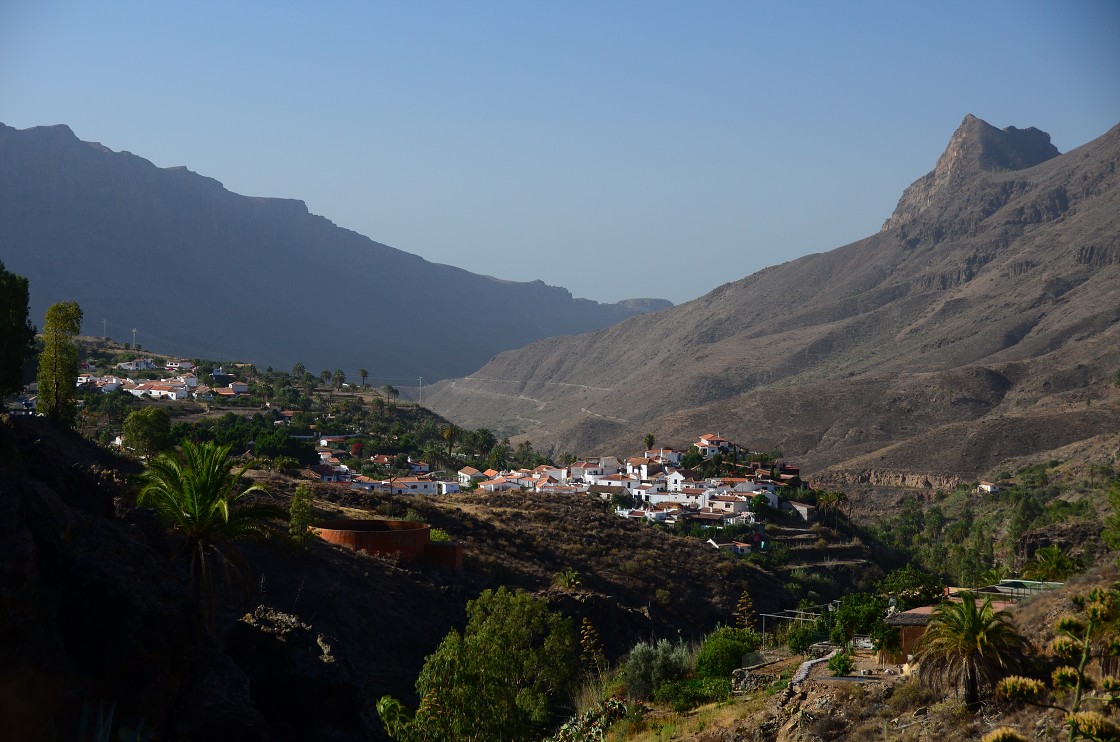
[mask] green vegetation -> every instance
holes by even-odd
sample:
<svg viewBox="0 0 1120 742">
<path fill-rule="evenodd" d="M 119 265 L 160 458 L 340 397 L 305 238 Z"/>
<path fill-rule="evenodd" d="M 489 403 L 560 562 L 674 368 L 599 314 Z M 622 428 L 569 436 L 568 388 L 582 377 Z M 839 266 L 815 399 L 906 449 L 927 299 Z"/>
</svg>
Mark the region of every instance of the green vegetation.
<svg viewBox="0 0 1120 742">
<path fill-rule="evenodd" d="M 979 494 L 973 484 L 964 483 L 949 493 L 938 493 L 928 505 L 912 497 L 905 500 L 897 515 L 865 534 L 868 542 L 879 544 L 893 562 L 915 564 L 931 574 L 944 577 L 949 584 L 981 586 L 1015 574 L 1034 579 L 1062 580 L 1084 568 L 1079 561 L 1043 550 L 1022 573 L 1015 569 L 1015 551 L 1025 533 L 1077 520 L 1092 521 L 1098 518 L 1094 503 L 1103 500 L 1102 494 L 1115 484 L 1115 472 L 1110 464 L 1087 463 L 1088 479 L 1076 479 L 1054 459 L 1000 475 L 1000 492 Z M 1106 517 L 1102 543 L 1120 550 L 1120 537 L 1110 537 L 1109 533 L 1120 533 L 1120 518 Z M 1094 559 L 1099 548 L 1094 541 L 1082 544 L 1085 563 Z M 1111 502 L 1113 513 L 1120 504 L 1120 489 Z"/>
<path fill-rule="evenodd" d="M 633 700 L 651 700 L 658 689 L 665 683 L 682 680 L 691 668 L 692 660 L 691 654 L 687 647 L 680 643 L 674 644 L 664 638 L 654 643 L 639 643 L 633 647 L 620 671 L 620 678 L 626 689 L 627 696 Z"/>
<path fill-rule="evenodd" d="M 752 630 L 727 627 L 721 627 L 709 634 L 702 643 L 695 660 L 695 670 L 698 675 L 709 678 L 730 678 L 735 669 L 745 666 L 744 657 L 758 650 L 761 645 L 761 637 Z"/>
<path fill-rule="evenodd" d="M 258 484 L 242 489 L 241 478 L 245 468 L 232 473 L 228 447 L 210 443 L 196 444 L 185 442 L 180 455 L 162 454 L 152 461 L 140 477 L 139 505 L 153 507 L 168 527 L 182 539 L 181 551 L 189 565 L 191 589 L 200 600 L 205 626 L 213 631 L 216 592 L 223 583 L 227 587 L 245 568 L 236 547 L 238 541 L 263 539 L 269 535 L 268 520 L 286 516 L 280 507 L 252 501 L 252 496 L 264 490 Z"/>
<path fill-rule="evenodd" d="M 1064 615 L 1056 624 L 1056 636 L 1050 646 L 1051 653 L 1065 663 L 1051 673 L 1051 690 L 1041 680 L 1020 676 L 1011 676 L 1000 681 L 997 687 L 998 696 L 1006 700 L 1065 711 L 1069 742 L 1079 739 L 1120 739 L 1120 727 L 1093 711 L 1082 711 L 1083 705 L 1091 702 L 1105 709 L 1113 708 L 1120 700 L 1120 679 L 1102 671 L 1104 663 L 1120 655 L 1120 638 L 1116 623 L 1120 615 L 1116 592 L 1098 589 L 1072 599 L 1078 615 Z M 1013 730 L 1004 727 L 998 740 L 1026 740 Z M 1088 670 L 1093 662 L 1102 667 L 1099 683 Z"/>
<path fill-rule="evenodd" d="M 309 528 L 311 524 L 313 512 L 313 500 L 310 488 L 303 484 L 299 484 L 296 488 L 291 499 L 288 512 L 289 522 L 289 534 L 295 543 L 301 546 L 305 544 L 310 536 Z"/>
<path fill-rule="evenodd" d="M 47 309 L 43 334 L 43 349 L 40 355 L 37 379 L 38 393 L 36 411 L 61 424 L 72 427 L 76 417 L 76 384 L 78 373 L 78 348 L 75 338 L 80 333 L 83 314 L 77 303 L 70 301 L 55 304 Z"/>
<path fill-rule="evenodd" d="M 1024 642 L 1011 623 L 1009 614 L 1005 610 L 995 611 L 990 595 L 981 602 L 969 592 L 959 594 L 961 600 L 942 603 L 935 608 L 915 656 L 920 680 L 933 689 L 961 690 L 967 707 L 976 708 L 985 692 L 991 690 L 1000 678 L 1018 669 L 1025 647 Z"/>
<path fill-rule="evenodd" d="M 572 589 L 581 585 L 581 579 L 578 571 L 570 567 L 568 567 L 555 574 L 551 583 L 555 586 L 566 589 Z"/>
<path fill-rule="evenodd" d="M 171 426 L 170 417 L 165 409 L 157 407 L 145 407 L 129 413 L 123 424 L 122 433 L 126 446 L 143 456 L 151 456 L 168 449 L 171 443 L 170 430 Z"/>
<path fill-rule="evenodd" d="M 0 400 L 19 390 L 24 383 L 24 365 L 34 348 L 35 330 L 29 319 L 29 291 L 27 278 L 8 272 L 0 261 Z"/>
<path fill-rule="evenodd" d="M 1060 581 L 1073 574 L 1082 570 L 1083 566 L 1079 561 L 1067 556 L 1058 546 L 1046 546 L 1038 549 L 1032 559 L 1024 564 L 1021 572 L 1023 577 L 1030 580 L 1049 581 Z"/>
<path fill-rule="evenodd" d="M 425 663 L 415 687 L 422 703 L 413 715 L 398 702 L 386 696 L 377 706 L 387 732 L 396 740 L 475 739 L 524 739 L 540 735 L 554 715 L 557 696 L 567 690 L 575 677 L 577 658 L 576 644 L 570 621 L 549 610 L 543 601 L 521 592 L 511 592 L 503 587 L 495 591 L 487 590 L 467 605 L 468 623 L 462 634 L 453 629 Z"/>
<path fill-rule="evenodd" d="M 850 675 L 855 670 L 855 663 L 849 650 L 841 650 L 832 656 L 828 661 L 827 666 L 830 672 L 835 676 L 842 677 Z"/>
</svg>

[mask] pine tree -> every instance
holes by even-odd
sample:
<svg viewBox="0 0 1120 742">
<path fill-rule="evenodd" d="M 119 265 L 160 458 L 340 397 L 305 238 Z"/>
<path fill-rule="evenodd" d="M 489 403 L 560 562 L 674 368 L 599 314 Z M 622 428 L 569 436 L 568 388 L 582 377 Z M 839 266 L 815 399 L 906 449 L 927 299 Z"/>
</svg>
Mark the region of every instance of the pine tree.
<svg viewBox="0 0 1120 742">
<path fill-rule="evenodd" d="M 40 355 L 37 379 L 38 391 L 36 411 L 55 421 L 63 423 L 68 427 L 73 425 L 76 414 L 76 385 L 78 373 L 78 347 L 74 339 L 80 332 L 83 314 L 77 302 L 69 301 L 54 304 L 47 309 L 43 337 L 44 347 Z"/>
<path fill-rule="evenodd" d="M 289 508 L 289 534 L 296 543 L 302 545 L 306 542 L 309 534 L 308 528 L 312 519 L 312 495 L 310 489 L 305 484 L 299 484 L 296 489 L 291 500 Z"/>
</svg>

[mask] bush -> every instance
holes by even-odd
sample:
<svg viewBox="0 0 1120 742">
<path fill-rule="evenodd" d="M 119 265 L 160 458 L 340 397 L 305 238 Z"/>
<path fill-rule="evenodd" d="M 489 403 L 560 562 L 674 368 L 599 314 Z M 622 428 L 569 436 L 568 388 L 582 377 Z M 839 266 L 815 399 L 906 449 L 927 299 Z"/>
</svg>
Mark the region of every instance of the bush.
<svg viewBox="0 0 1120 742">
<path fill-rule="evenodd" d="M 621 675 L 626 687 L 628 696 L 633 699 L 644 700 L 652 699 L 656 691 L 664 683 L 682 679 L 690 669 L 691 657 L 689 650 L 682 644 L 673 644 L 663 638 L 655 644 L 639 643 L 631 651 L 623 667 Z"/>
<path fill-rule="evenodd" d="M 851 674 L 855 668 L 855 664 L 851 656 L 848 652 L 839 652 L 830 659 L 827 665 L 828 669 L 836 676 L 846 676 Z"/>
<path fill-rule="evenodd" d="M 307 541 L 310 533 L 308 529 L 313 517 L 312 492 L 306 485 L 300 484 L 296 489 L 290 502 L 289 511 L 289 534 L 296 543 L 302 545 Z"/>
<path fill-rule="evenodd" d="M 814 624 L 793 626 L 786 631 L 786 641 L 789 649 L 796 654 L 803 655 L 807 654 L 812 645 L 825 638 Z"/>
<path fill-rule="evenodd" d="M 730 678 L 705 677 L 663 683 L 655 693 L 654 698 L 656 702 L 669 705 L 677 712 L 684 712 L 703 704 L 713 702 L 724 701 L 730 697 L 732 691 Z"/>
<path fill-rule="evenodd" d="M 696 672 L 703 677 L 729 678 L 735 670 L 743 666 L 743 656 L 756 651 L 761 645 L 760 637 L 752 630 L 727 627 L 721 627 L 706 637 L 697 655 L 696 664 Z"/>
</svg>

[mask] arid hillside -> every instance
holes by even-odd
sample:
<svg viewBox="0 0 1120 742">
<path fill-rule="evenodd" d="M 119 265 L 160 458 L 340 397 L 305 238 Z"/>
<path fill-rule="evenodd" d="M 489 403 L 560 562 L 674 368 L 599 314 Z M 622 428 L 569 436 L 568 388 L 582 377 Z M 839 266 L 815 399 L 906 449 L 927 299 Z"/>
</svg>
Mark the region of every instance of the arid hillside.
<svg viewBox="0 0 1120 742">
<path fill-rule="evenodd" d="M 757 449 L 779 449 L 810 472 L 890 470 L 975 476 L 1017 457 L 1036 456 L 1086 439 L 1114 449 L 1120 429 L 1120 398 L 1114 385 L 1120 356 L 1120 127 L 1073 151 L 1060 155 L 1041 130 L 993 127 L 969 114 L 932 171 L 909 187 L 879 233 L 855 243 L 769 268 L 673 309 L 634 318 L 598 332 L 550 340 L 501 354 L 474 374 L 429 389 L 425 399 L 441 414 L 464 425 L 493 427 L 558 452 L 631 451 L 648 431 L 666 445 L 686 446 L 708 429 Z"/>
</svg>

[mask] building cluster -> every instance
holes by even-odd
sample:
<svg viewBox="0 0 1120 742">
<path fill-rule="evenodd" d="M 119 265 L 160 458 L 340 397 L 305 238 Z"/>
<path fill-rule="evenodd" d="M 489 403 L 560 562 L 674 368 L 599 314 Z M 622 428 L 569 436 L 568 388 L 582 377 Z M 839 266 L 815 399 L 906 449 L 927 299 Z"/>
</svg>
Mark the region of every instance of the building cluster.
<svg viewBox="0 0 1120 742">
<path fill-rule="evenodd" d="M 82 389 L 91 389 L 106 393 L 122 390 L 138 397 L 148 397 L 153 399 L 210 401 L 217 397 L 233 398 L 249 394 L 248 383 L 232 380 L 225 386 L 216 387 L 200 383 L 199 378 L 193 373 L 194 363 L 185 359 L 169 359 L 162 367 L 158 366 L 149 358 L 140 358 L 116 364 L 115 369 L 119 371 L 136 372 L 159 369 L 177 375 L 163 379 L 132 379 L 111 374 L 99 375 L 87 371 L 78 375 L 77 386 Z M 212 379 L 227 378 L 220 367 L 212 372 Z"/>
<path fill-rule="evenodd" d="M 355 474 L 346 463 L 345 436 L 326 436 L 319 440 L 320 463 L 308 471 L 322 482 L 347 484 L 355 488 L 395 494 L 445 494 L 469 487 L 483 492 L 526 491 L 544 494 L 589 493 L 615 503 L 618 516 L 669 524 L 694 522 L 712 526 L 756 524 L 755 513 L 760 501 L 777 510 L 786 499 L 780 495 L 801 485 L 800 471 L 786 464 L 772 468 L 756 461 L 741 464 L 734 476 L 703 477 L 680 466 L 685 453 L 667 448 L 653 448 L 625 461 L 613 456 L 588 458 L 565 466 L 543 465 L 531 469 L 479 470 L 468 465 L 458 471 L 456 481 L 437 480 L 426 462 L 409 459 L 410 474 L 402 477 L 378 479 Z M 749 451 L 716 435 L 702 435 L 693 445 L 706 459 L 719 455 L 747 458 Z M 798 503 L 786 503 L 808 520 L 813 516 L 812 507 Z M 386 466 L 393 462 L 390 456 L 379 454 L 368 457 L 371 464 Z M 745 543 L 737 547 L 750 550 Z"/>
</svg>

